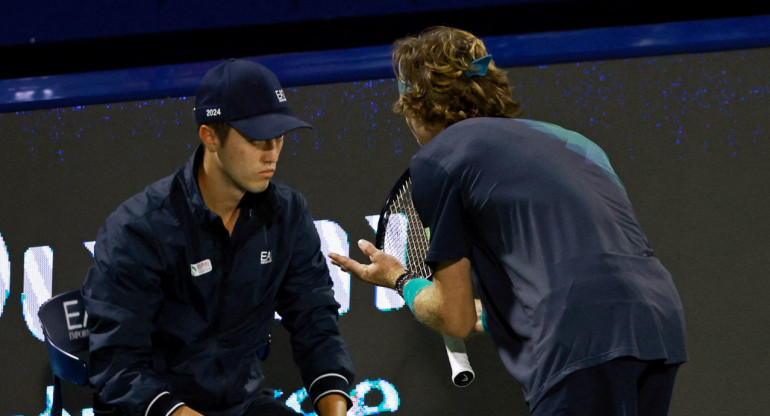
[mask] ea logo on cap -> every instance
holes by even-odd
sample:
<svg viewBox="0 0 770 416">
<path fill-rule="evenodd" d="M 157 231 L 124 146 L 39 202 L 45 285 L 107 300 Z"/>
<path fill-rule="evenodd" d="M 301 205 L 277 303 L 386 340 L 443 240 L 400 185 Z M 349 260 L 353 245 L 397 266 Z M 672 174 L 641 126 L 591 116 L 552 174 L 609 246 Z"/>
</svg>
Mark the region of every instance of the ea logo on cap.
<svg viewBox="0 0 770 416">
<path fill-rule="evenodd" d="M 275 92 L 279 102 L 286 102 L 287 100 L 283 90 L 281 89 L 275 90 Z"/>
</svg>

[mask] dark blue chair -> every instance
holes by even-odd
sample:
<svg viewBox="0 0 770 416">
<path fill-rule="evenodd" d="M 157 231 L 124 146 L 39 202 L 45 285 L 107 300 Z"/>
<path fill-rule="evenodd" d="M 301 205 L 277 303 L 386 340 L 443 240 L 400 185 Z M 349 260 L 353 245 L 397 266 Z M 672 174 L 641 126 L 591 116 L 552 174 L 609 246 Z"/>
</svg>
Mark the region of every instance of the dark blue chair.
<svg viewBox="0 0 770 416">
<path fill-rule="evenodd" d="M 51 416 L 62 416 L 62 380 L 71 383 L 81 386 L 89 386 L 87 357 L 89 332 L 87 328 L 87 317 L 80 291 L 76 290 L 57 295 L 48 300 L 39 308 L 38 315 L 43 328 L 44 338 L 53 375 L 53 394 L 51 410 Z M 100 404 L 94 394 L 94 414 L 112 414 L 112 409 Z"/>
</svg>

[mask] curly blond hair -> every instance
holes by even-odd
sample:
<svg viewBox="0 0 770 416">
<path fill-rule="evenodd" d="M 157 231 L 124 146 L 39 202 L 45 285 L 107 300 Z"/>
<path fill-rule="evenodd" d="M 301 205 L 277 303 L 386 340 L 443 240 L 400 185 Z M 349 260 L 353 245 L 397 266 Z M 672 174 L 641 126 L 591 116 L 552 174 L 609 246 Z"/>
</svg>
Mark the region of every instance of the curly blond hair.
<svg viewBox="0 0 770 416">
<path fill-rule="evenodd" d="M 511 88 L 505 72 L 490 62 L 486 76 L 468 76 L 463 71 L 475 71 L 470 62 L 488 55 L 486 48 L 481 40 L 469 32 L 451 27 L 439 26 L 425 30 L 417 36 L 403 38 L 394 43 L 393 56 L 393 67 L 397 80 L 405 87 L 394 107 L 394 111 L 398 114 L 421 120 L 425 127 L 436 133 L 461 120 L 476 117 L 517 117 L 521 115 L 520 105 L 511 98 Z"/>
</svg>

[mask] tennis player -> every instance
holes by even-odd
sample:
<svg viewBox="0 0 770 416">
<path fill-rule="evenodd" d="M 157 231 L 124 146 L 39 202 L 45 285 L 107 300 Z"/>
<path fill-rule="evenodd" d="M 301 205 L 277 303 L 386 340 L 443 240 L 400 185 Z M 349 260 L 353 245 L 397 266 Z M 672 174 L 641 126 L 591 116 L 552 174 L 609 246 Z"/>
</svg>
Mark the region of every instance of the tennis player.
<svg viewBox="0 0 770 416">
<path fill-rule="evenodd" d="M 544 122 L 520 119 L 520 106 L 511 99 L 511 88 L 505 72 L 497 68 L 481 40 L 466 31 L 441 26 L 395 42 L 392 62 L 401 93 L 394 110 L 404 116 L 422 149 L 410 160 L 414 203 L 432 238 L 426 261 L 435 269 L 432 282 L 404 269 L 398 261 L 362 239 L 358 245 L 372 263 L 366 264 L 332 253 L 332 262 L 366 282 L 397 289 L 418 319 L 433 329 L 464 338 L 480 327 L 490 334 L 508 371 L 521 385 L 532 416 L 575 415 L 659 416 L 667 414 L 677 371 L 686 358 L 683 308 L 672 278 L 657 258 L 640 227 L 623 186 L 602 149 L 578 133 Z M 480 296 L 479 314 L 473 294 Z"/>
<path fill-rule="evenodd" d="M 210 70 L 203 78 L 195 98 L 195 113 L 201 143 L 187 163 L 174 174 L 151 185 L 121 205 L 107 219 L 97 235 L 94 263 L 82 289 L 91 328 L 90 353 L 91 382 L 97 390 L 99 401 L 115 407 L 118 413 L 133 416 L 279 416 L 297 415 L 264 386 L 260 361 L 267 358 L 275 311 L 290 333 L 293 356 L 316 412 L 322 416 L 343 416 L 353 403 L 348 395 L 353 376 L 352 360 L 337 327 L 338 309 L 320 242 L 304 197 L 283 184 L 272 181 L 286 132 L 311 127 L 292 113 L 277 77 L 261 64 L 243 60 L 228 60 Z"/>
</svg>

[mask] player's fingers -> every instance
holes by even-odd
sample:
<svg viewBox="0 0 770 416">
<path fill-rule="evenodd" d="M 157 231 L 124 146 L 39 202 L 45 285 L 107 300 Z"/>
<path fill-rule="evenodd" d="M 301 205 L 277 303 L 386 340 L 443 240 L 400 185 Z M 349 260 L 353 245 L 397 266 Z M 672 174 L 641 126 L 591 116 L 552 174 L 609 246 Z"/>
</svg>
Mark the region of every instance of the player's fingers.
<svg viewBox="0 0 770 416">
<path fill-rule="evenodd" d="M 342 256 L 335 253 L 329 253 L 328 256 L 331 260 L 333 265 L 337 266 L 344 271 L 348 272 L 347 271 L 342 263 L 344 261 Z"/>
<path fill-rule="evenodd" d="M 477 316 L 477 320 L 474 326 L 475 331 L 479 333 L 485 333 L 483 311 L 483 307 L 481 303 L 480 299 L 474 299 L 475 307 Z"/>
<path fill-rule="evenodd" d="M 329 256 L 334 264 L 341 268 L 342 270 L 371 283 L 377 283 L 376 275 L 379 273 L 379 267 L 375 264 L 363 264 L 348 257 L 333 253 L 329 253 Z M 381 252 L 375 248 L 376 252 Z"/>
<path fill-rule="evenodd" d="M 330 253 L 328 255 L 331 259 L 333 264 L 339 267 L 345 272 L 358 274 L 358 270 L 362 265 L 356 261 L 345 256 L 340 255 L 335 253 Z"/>
<path fill-rule="evenodd" d="M 338 266 L 342 270 L 363 281 L 374 284 L 380 284 L 375 275 L 373 277 L 371 271 L 371 265 L 364 265 L 348 257 L 333 253 L 329 253 L 329 257 L 332 259 L 332 263 Z"/>
<path fill-rule="evenodd" d="M 371 258 L 373 256 L 380 251 L 370 242 L 366 240 L 362 239 L 358 241 L 358 245 L 362 252 Z"/>
</svg>

